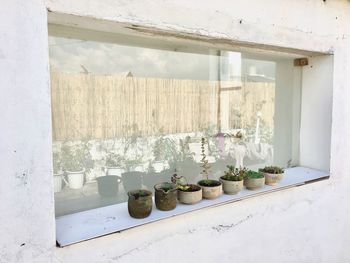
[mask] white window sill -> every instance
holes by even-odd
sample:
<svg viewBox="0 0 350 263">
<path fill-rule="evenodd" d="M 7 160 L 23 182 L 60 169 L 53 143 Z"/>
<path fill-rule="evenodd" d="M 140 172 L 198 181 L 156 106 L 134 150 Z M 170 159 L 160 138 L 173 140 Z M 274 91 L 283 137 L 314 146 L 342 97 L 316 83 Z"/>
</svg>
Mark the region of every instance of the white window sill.
<svg viewBox="0 0 350 263">
<path fill-rule="evenodd" d="M 265 186 L 260 189 L 252 191 L 244 189 L 236 195 L 223 195 L 214 200 L 203 200 L 197 204 L 193 205 L 186 205 L 178 203 L 177 207 L 171 211 L 161 211 L 155 208 L 155 204 L 150 216 L 143 219 L 134 219 L 129 216 L 127 207 L 127 203 L 122 203 L 99 208 L 68 215 L 63 216 L 56 218 L 56 236 L 57 244 L 61 247 L 109 234 L 117 232 L 148 223 L 171 217 L 204 208 L 237 201 L 255 196 L 285 189 L 328 178 L 330 173 L 302 167 L 293 167 L 295 168 L 286 169 L 284 177 L 278 186 Z"/>
</svg>

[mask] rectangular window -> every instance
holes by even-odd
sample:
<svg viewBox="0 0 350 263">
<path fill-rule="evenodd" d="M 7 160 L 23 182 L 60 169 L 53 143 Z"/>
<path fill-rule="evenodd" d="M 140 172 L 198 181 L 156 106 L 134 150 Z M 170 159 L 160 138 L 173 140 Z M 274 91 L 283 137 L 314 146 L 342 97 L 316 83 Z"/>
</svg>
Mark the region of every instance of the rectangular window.
<svg viewBox="0 0 350 263">
<path fill-rule="evenodd" d="M 188 182 L 195 183 L 202 179 L 202 145 L 210 166 L 209 177 L 216 180 L 223 175 L 227 165 L 243 166 L 256 170 L 267 165 L 277 165 L 287 168 L 299 165 L 302 93 L 302 69 L 293 65 L 295 55 L 270 55 L 259 52 L 238 52 L 178 42 L 141 37 L 102 33 L 93 31 L 51 25 L 49 40 L 52 104 L 55 207 L 57 217 L 97 208 L 127 202 L 127 191 L 134 189 L 147 189 L 152 191 L 155 184 L 168 181 L 174 173 L 185 176 Z M 205 145 L 200 144 L 203 137 L 206 141 Z"/>
</svg>

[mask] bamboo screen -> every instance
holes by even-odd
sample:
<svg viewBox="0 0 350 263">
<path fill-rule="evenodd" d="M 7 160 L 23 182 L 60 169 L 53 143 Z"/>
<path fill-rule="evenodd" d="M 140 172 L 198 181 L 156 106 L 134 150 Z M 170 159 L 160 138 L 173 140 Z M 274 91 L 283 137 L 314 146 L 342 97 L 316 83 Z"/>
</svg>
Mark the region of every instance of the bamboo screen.
<svg viewBox="0 0 350 263">
<path fill-rule="evenodd" d="M 166 79 L 125 77 L 106 75 L 61 73 L 51 72 L 51 79 L 53 128 L 53 140 L 62 140 L 103 139 L 133 135 L 136 131 L 139 135 L 155 135 L 160 133 L 171 134 L 175 133 L 199 131 L 217 124 L 220 83 L 215 81 Z M 230 91 L 228 95 L 232 109 L 237 108 L 235 112 L 230 111 L 230 126 L 241 126 L 244 122 L 248 123 L 252 121 L 256 105 L 261 102 L 261 98 L 266 98 L 267 102 L 262 109 L 266 111 L 265 118 L 269 123 L 273 124 L 273 102 L 270 97 L 274 97 L 274 84 L 254 83 L 239 90 Z M 244 116 L 238 117 L 236 111 L 244 111 Z"/>
</svg>

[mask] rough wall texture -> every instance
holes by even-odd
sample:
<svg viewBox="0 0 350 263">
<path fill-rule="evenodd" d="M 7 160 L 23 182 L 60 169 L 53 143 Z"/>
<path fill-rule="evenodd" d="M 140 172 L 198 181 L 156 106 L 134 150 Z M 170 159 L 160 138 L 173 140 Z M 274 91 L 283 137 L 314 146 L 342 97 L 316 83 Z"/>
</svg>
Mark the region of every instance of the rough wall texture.
<svg viewBox="0 0 350 263">
<path fill-rule="evenodd" d="M 78 0 L 74 1 L 62 0 L 40 1 L 2 0 L 0 11 L 0 66 L 1 74 L 0 121 L 1 125 L 0 148 L 1 175 L 0 194 L 1 199 L 0 210 L 0 262 L 179 262 L 192 262 L 196 261 L 213 262 L 350 262 L 350 226 L 350 213 L 348 184 L 350 184 L 348 155 L 349 155 L 350 106 L 348 102 L 350 77 L 350 3 L 346 1 L 326 0 L 293 1 L 285 0 L 214 1 L 106 0 Z M 45 6 L 53 12 L 65 13 L 188 32 L 252 42 L 320 51 L 334 50 L 334 77 L 331 179 L 326 181 L 232 204 L 188 214 L 61 249 L 55 248 L 54 237 L 54 216 L 51 171 L 51 135 L 50 100 L 47 42 L 47 17 Z"/>
<path fill-rule="evenodd" d="M 0 70 L 1 74 L 0 83 L 0 125 L 1 129 L 0 144 L 1 183 L 0 188 L 0 229 L 1 234 L 0 243 L 0 262 L 31 262 L 34 258 L 38 261 L 47 262 L 52 252 L 54 242 L 53 185 L 50 174 L 52 163 L 50 152 L 51 148 L 51 124 L 47 34 L 46 24 L 47 18 L 46 10 L 41 1 L 1 1 L 0 16 Z"/>
</svg>

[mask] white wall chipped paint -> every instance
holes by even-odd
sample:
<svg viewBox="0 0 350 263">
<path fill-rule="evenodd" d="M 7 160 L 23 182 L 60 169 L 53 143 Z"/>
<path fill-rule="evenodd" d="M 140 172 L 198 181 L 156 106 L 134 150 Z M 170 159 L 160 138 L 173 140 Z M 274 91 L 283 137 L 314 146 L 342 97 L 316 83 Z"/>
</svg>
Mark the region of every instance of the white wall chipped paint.
<svg viewBox="0 0 350 263">
<path fill-rule="evenodd" d="M 272 0 L 263 1 L 250 0 L 238 3 L 233 1 L 198 1 L 123 0 L 77 1 L 62 0 L 40 1 L 2 0 L 0 7 L 0 69 L 1 74 L 0 121 L 1 125 L 0 148 L 1 179 L 0 190 L 0 262 L 153 262 L 161 259 L 165 262 L 191 262 L 195 261 L 214 262 L 349 262 L 350 225 L 350 194 L 348 190 L 350 164 L 348 160 L 350 141 L 348 136 L 350 128 L 350 88 L 350 27 L 350 5 L 349 1 L 315 0 L 304 1 Z M 331 168 L 332 176 L 330 180 L 227 205 L 200 211 L 140 227 L 61 249 L 55 247 L 54 239 L 53 188 L 51 172 L 51 133 L 47 35 L 47 16 L 45 7 L 56 12 L 175 30 L 245 41 L 319 51 L 334 50 L 333 113 L 331 156 Z"/>
</svg>

